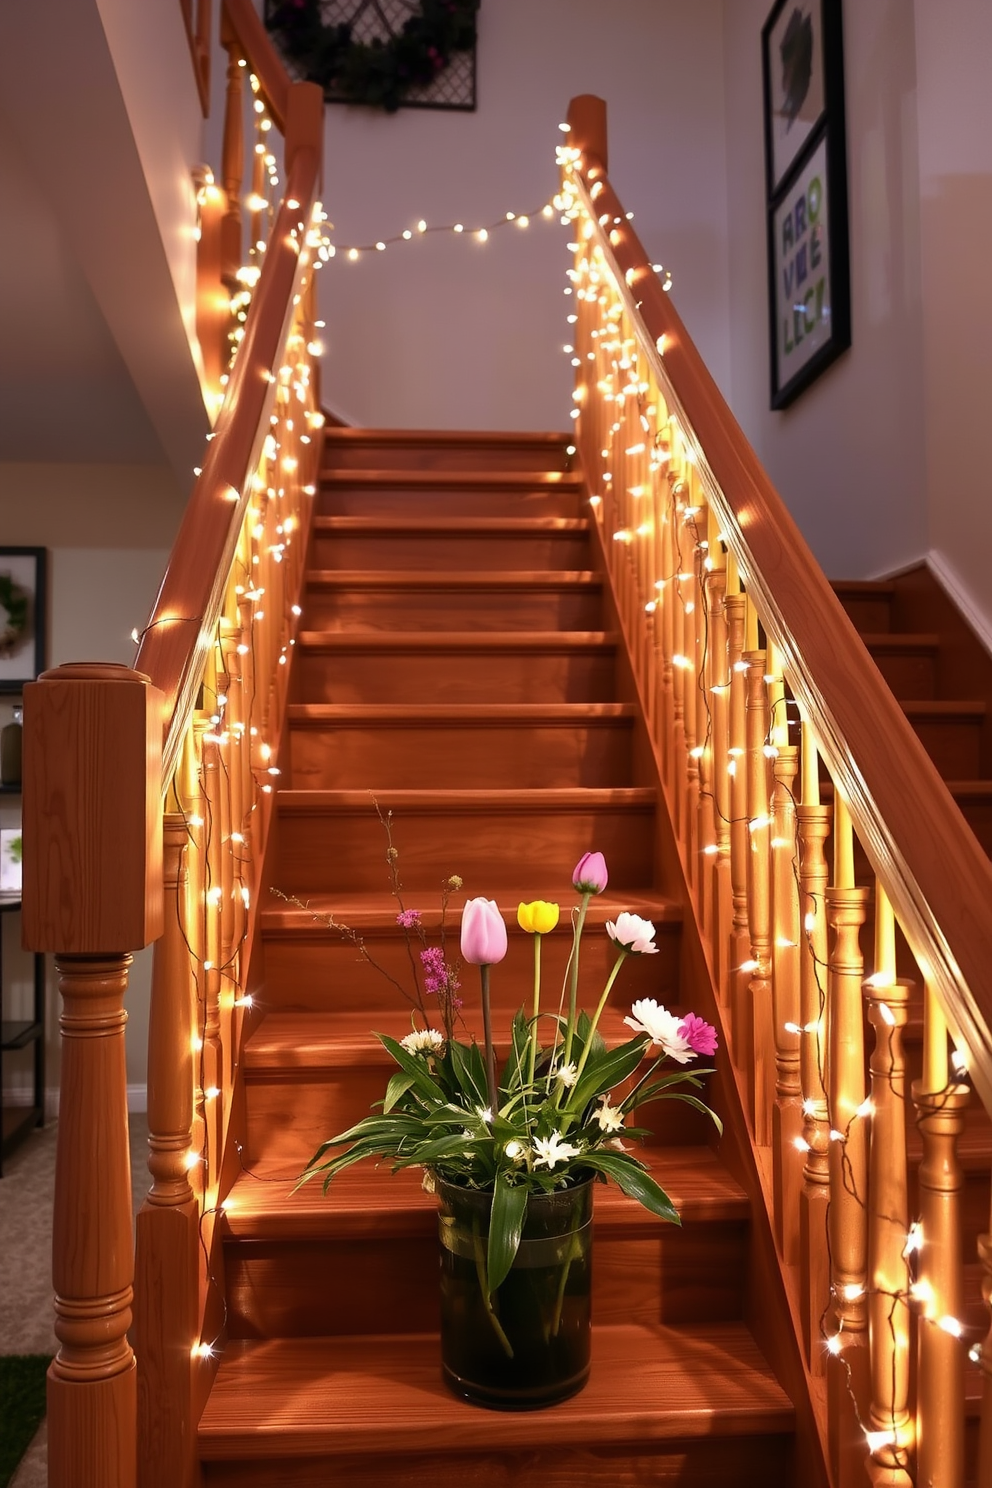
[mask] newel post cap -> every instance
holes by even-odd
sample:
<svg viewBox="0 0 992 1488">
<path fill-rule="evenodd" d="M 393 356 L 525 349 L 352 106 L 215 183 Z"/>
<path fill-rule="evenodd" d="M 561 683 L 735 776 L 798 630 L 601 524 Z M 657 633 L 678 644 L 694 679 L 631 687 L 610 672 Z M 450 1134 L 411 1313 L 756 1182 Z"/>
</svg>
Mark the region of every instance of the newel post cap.
<svg viewBox="0 0 992 1488">
<path fill-rule="evenodd" d="M 114 663 L 70 663 L 47 671 L 24 689 L 23 884 L 22 937 L 28 949 L 67 954 L 100 955 L 138 950 L 162 934 L 162 777 L 163 695 L 144 674 Z"/>
</svg>

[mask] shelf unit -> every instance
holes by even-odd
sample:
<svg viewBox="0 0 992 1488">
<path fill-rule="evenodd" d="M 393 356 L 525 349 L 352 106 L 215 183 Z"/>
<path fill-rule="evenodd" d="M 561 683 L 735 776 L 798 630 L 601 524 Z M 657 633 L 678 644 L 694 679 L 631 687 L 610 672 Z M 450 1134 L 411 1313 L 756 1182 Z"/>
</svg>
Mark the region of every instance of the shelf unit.
<svg viewBox="0 0 992 1488">
<path fill-rule="evenodd" d="M 2 935 L 7 916 L 21 909 L 21 896 L 17 893 L 2 893 L 0 897 L 0 1106 L 2 1110 L 2 1140 L 0 1144 L 0 1178 L 3 1171 L 3 1160 L 32 1127 L 44 1125 L 45 1055 L 45 958 L 42 952 L 33 953 L 33 1016 L 29 1019 L 6 1019 L 2 1014 L 3 985 Z M 3 1103 L 3 1054 L 33 1046 L 33 1086 L 31 1104 L 27 1106 L 9 1106 Z"/>
</svg>

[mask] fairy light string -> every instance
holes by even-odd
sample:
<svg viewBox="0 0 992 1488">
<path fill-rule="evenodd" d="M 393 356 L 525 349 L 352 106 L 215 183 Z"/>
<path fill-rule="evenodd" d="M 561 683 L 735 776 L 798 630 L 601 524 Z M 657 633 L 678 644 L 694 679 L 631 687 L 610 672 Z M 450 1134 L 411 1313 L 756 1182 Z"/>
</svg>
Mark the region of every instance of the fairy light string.
<svg viewBox="0 0 992 1488">
<path fill-rule="evenodd" d="M 715 555 L 712 538 L 696 521 L 697 511 L 685 501 L 687 475 L 701 481 L 708 502 L 708 473 L 688 455 L 693 447 L 677 416 L 657 406 L 663 398 L 644 363 L 642 347 L 579 191 L 573 172 L 581 152 L 561 147 L 557 156 L 563 172 L 562 192 L 556 203 L 573 227 L 574 267 L 569 269 L 565 292 L 599 311 L 588 331 L 591 350 L 576 345 L 579 314 L 569 309 L 564 350 L 580 379 L 573 395 L 572 419 L 579 422 L 588 410 L 587 389 L 591 383 L 602 400 L 606 430 L 596 463 L 595 434 L 585 440 L 592 508 L 602 525 L 605 496 L 615 510 L 617 470 L 627 470 L 626 456 L 643 453 L 635 447 L 619 448 L 630 437 L 624 414 L 625 402 L 634 398 L 649 457 L 649 476 L 655 521 L 669 523 L 671 559 L 663 572 L 656 558 L 653 592 L 640 594 L 640 605 L 654 626 L 666 598 L 683 617 L 675 626 L 676 648 L 671 665 L 692 672 L 695 693 L 702 699 L 706 733 L 690 751 L 699 760 L 713 747 L 713 714 L 710 699 L 710 636 L 708 607 L 704 602 L 695 660 L 685 653 L 678 638 L 685 635 L 686 587 L 698 598 L 706 596 L 705 574 L 722 561 L 737 563 L 725 534 L 719 533 Z M 890 1399 L 897 1400 L 898 1311 L 908 1306 L 918 1326 L 933 1326 L 963 1341 L 973 1362 L 981 1358 L 981 1344 L 968 1345 L 968 1327 L 957 1317 L 930 1314 L 919 1283 L 919 1267 L 926 1239 L 919 1216 L 910 1223 L 904 1245 L 907 1285 L 890 1289 L 873 1285 L 869 1275 L 861 1292 L 886 1297 L 891 1363 Z M 822 894 L 809 892 L 800 875 L 801 799 L 786 786 L 793 810 L 794 840 L 773 842 L 772 851 L 789 851 L 795 891 L 800 907 L 800 930 L 815 980 L 817 1011 L 813 1024 L 820 1086 L 828 1093 L 825 1040 L 831 949 L 824 958 L 817 949 L 815 929 L 827 910 Z M 886 1431 L 862 1420 L 849 1359 L 844 1356 L 843 1318 L 834 1321 L 834 1280 L 818 1324 L 823 1348 L 841 1358 L 855 1415 L 871 1454 L 886 1448 L 914 1483 L 913 1451 L 903 1445 L 906 1429 L 894 1415 Z M 769 695 L 765 758 L 775 760 L 779 744 L 800 721 L 776 669 L 764 678 Z M 840 1143 L 842 1186 L 862 1210 L 868 1210 L 868 1197 L 859 1191 L 847 1149 L 855 1122 L 870 1119 L 874 1108 L 870 1093 L 839 1130 L 828 1096 L 827 1114 L 831 1142 Z M 964 1072 L 954 1054 L 944 1090 L 928 1093 L 927 1117 L 945 1108 Z M 891 1038 L 887 1068 L 874 1071 L 905 1107 L 908 1100 Z M 616 529 L 603 535 L 629 550 L 647 532 L 624 524 L 622 517 Z M 728 828 L 738 819 L 721 810 L 719 793 L 712 784 L 700 794 L 711 803 L 716 820 Z M 829 1198 L 824 1226 L 830 1278 L 834 1278 Z M 622 219 L 603 215 L 597 225 L 608 236 L 622 228 Z M 884 1001 L 876 998 L 883 1023 L 895 1018 Z M 639 568 L 632 558 L 628 575 L 636 587 Z M 902 1217 L 880 1215 L 877 1219 L 904 1225 Z M 811 1031 L 797 1024 L 785 1028 L 798 1035 Z M 635 501 L 645 492 L 626 488 Z M 757 970 L 755 961 L 735 970 Z M 733 774 L 737 761 L 731 757 L 727 770 Z M 703 852 L 721 851 L 707 843 Z M 629 289 L 633 274 L 623 276 Z M 664 356 L 663 338 L 656 350 Z"/>
</svg>

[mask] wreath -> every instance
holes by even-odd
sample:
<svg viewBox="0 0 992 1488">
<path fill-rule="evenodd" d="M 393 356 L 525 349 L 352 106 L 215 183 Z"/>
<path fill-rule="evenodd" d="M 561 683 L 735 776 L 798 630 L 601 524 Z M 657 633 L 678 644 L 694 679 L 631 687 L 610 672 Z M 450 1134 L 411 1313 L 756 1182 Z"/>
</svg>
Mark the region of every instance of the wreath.
<svg viewBox="0 0 992 1488">
<path fill-rule="evenodd" d="M 28 624 L 29 606 L 29 595 L 18 586 L 8 574 L 0 574 L 0 650 L 9 649 L 25 633 Z"/>
<path fill-rule="evenodd" d="M 324 22 L 321 0 L 266 0 L 266 26 L 302 79 L 320 84 L 326 95 L 338 101 L 380 107 L 387 112 L 396 112 L 408 90 L 429 85 L 449 63 L 453 52 L 472 49 L 476 40 L 476 19 L 480 0 L 424 0 L 399 30 L 367 43 L 353 40 L 353 22 Z"/>
</svg>

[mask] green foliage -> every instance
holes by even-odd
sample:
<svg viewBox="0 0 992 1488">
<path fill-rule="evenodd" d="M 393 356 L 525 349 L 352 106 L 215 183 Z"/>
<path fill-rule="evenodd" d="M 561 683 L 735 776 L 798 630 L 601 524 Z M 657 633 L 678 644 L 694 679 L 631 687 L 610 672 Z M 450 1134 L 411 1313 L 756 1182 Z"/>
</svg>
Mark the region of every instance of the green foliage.
<svg viewBox="0 0 992 1488">
<path fill-rule="evenodd" d="M 45 1414 L 46 1404 L 46 1376 L 51 1357 L 45 1355 L 0 1355 L 0 1488 L 5 1488 L 34 1436 Z"/>
</svg>

